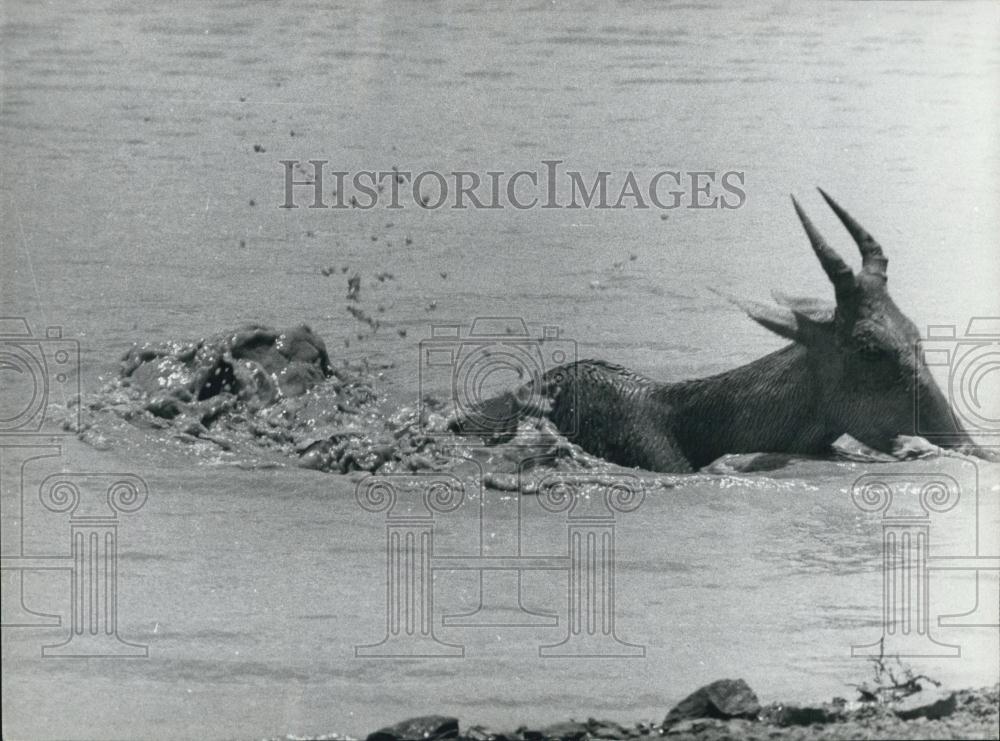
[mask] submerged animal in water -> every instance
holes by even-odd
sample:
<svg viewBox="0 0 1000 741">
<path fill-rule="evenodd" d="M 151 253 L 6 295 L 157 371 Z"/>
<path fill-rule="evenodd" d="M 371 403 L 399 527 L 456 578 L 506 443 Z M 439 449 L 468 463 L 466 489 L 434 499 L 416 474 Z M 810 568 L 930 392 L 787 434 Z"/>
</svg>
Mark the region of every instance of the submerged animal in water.
<svg viewBox="0 0 1000 741">
<path fill-rule="evenodd" d="M 916 427 L 948 433 L 938 443 L 978 454 L 971 438 L 955 418 L 946 399 L 916 355 L 919 332 L 893 301 L 887 290 L 887 259 L 877 241 L 826 193 L 819 191 L 858 245 L 862 259 L 862 269 L 856 274 L 822 237 L 793 197 L 793 204 L 812 247 L 835 292 L 836 303 L 775 295 L 782 307 L 737 301 L 751 318 L 792 343 L 746 365 L 713 376 L 674 383 L 660 383 L 613 364 L 591 359 L 557 367 L 516 390 L 482 403 L 475 418 L 499 421 L 491 435 L 499 440 L 514 433 L 518 419 L 528 414 L 548 417 L 566 437 L 590 453 L 618 464 L 669 473 L 695 470 L 726 454 L 760 452 L 818 455 L 829 452 L 831 444 L 845 433 L 876 450 L 890 452 L 898 435 L 917 435 Z M 454 427 L 472 431 L 459 417 Z"/>
</svg>

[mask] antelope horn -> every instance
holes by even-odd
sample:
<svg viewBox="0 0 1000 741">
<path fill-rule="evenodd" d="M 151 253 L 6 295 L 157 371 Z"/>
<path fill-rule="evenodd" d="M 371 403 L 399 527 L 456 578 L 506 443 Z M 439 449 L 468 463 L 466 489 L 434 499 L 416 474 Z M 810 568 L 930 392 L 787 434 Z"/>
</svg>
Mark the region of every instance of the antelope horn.
<svg viewBox="0 0 1000 741">
<path fill-rule="evenodd" d="M 854 286 L 854 277 L 850 268 L 837 253 L 824 239 L 805 213 L 793 195 L 792 197 L 793 205 L 808 237 L 814 252 L 825 272 L 834 286 L 838 299 Z"/>
<path fill-rule="evenodd" d="M 818 187 L 819 192 L 849 232 L 858 246 L 863 258 L 863 269 L 867 272 L 877 274 L 885 277 L 888 260 L 884 255 L 881 247 L 875 239 L 852 217 L 824 191 Z"/>
</svg>

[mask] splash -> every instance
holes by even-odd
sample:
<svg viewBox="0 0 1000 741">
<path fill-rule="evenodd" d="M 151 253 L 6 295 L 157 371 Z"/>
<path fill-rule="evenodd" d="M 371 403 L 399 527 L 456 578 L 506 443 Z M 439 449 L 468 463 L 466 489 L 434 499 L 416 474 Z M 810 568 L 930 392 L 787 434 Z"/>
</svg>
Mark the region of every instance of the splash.
<svg viewBox="0 0 1000 741">
<path fill-rule="evenodd" d="M 505 491 L 530 493 L 531 481 L 561 471 L 603 473 L 621 468 L 587 453 L 565 437 L 543 416 L 524 416 L 513 433 L 488 445 L 477 435 L 462 433 L 462 417 L 456 410 L 430 399 L 419 405 L 394 405 L 386 397 L 382 375 L 385 368 L 365 361 L 332 363 L 323 340 L 304 324 L 280 331 L 260 325 L 248 325 L 233 331 L 215 334 L 195 341 L 151 343 L 131 347 L 122 358 L 118 376 L 83 402 L 79 421 L 66 423 L 81 439 L 98 448 L 121 446 L 138 433 L 142 449 L 160 451 L 173 446 L 211 462 L 253 467 L 292 465 L 334 474 L 361 471 L 388 473 L 449 470 L 457 459 L 478 461 L 488 487 Z M 782 488 L 797 482 L 779 480 L 802 475 L 790 455 L 758 454 L 726 455 L 697 474 L 642 474 L 649 485 L 669 489 L 701 483 L 719 487 Z M 840 441 L 837 451 L 845 461 L 872 460 L 872 451 Z M 933 453 L 926 447 L 910 445 L 899 458 Z"/>
<path fill-rule="evenodd" d="M 382 473 L 448 469 L 456 458 L 478 460 L 492 474 L 488 486 L 515 491 L 519 472 L 534 467 L 571 470 L 608 467 L 561 436 L 547 419 L 525 418 L 516 434 L 503 444 L 486 447 L 478 437 L 455 434 L 455 414 L 438 402 L 393 407 L 386 399 L 382 381 L 383 367 L 364 362 L 332 364 L 323 340 L 305 324 L 282 331 L 256 324 L 193 341 L 152 343 L 132 346 L 122 358 L 118 375 L 83 403 L 80 427 L 72 428 L 83 440 L 99 448 L 110 448 L 136 430 L 157 442 L 185 448 L 209 461 L 259 467 L 290 464 L 323 472 L 377 471 Z"/>
</svg>

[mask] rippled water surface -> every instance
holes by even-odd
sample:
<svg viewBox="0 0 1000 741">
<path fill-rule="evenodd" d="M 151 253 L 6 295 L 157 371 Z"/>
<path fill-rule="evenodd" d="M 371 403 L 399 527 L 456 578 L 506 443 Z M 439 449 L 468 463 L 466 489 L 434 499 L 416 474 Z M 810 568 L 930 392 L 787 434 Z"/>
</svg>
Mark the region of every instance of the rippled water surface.
<svg viewBox="0 0 1000 741">
<path fill-rule="evenodd" d="M 436 323 L 500 314 L 558 327 L 579 355 L 611 359 L 666 381 L 724 370 L 781 346 L 710 289 L 765 299 L 770 289 L 826 296 L 830 293 L 786 198 L 796 192 L 830 239 L 854 259 L 846 236 L 810 189 L 821 184 L 882 240 L 890 260 L 890 287 L 916 324 L 964 324 L 973 315 L 998 315 L 996 237 L 1000 230 L 1000 35 L 996 5 L 716 4 L 494 4 L 168 3 L 144 5 L 97 2 L 3 4 L 0 217 L 2 314 L 25 316 L 36 330 L 55 324 L 81 342 L 84 388 L 95 391 L 130 343 L 198 337 L 252 320 L 282 326 L 306 321 L 325 339 L 333 356 L 387 363 L 381 390 L 400 404 L 419 396 L 418 344 Z M 881 635 L 881 520 L 853 505 L 850 487 L 871 465 L 803 461 L 771 473 L 652 478 L 640 508 L 617 517 L 615 631 L 646 654 L 632 659 L 542 659 L 536 647 L 561 641 L 567 616 L 565 572 L 526 572 L 520 587 L 525 608 L 557 616 L 560 626 L 472 628 L 440 625 L 440 619 L 476 608 L 479 590 L 471 573 L 437 572 L 433 613 L 441 641 L 466 646 L 464 659 L 356 659 L 354 646 L 377 642 L 385 632 L 385 519 L 357 506 L 354 479 L 291 469 L 243 470 L 128 438 L 101 452 L 66 437 L 59 458 L 29 463 L 4 483 L 4 555 L 66 553 L 67 520 L 41 509 L 32 494 L 19 516 L 16 484 L 31 492 L 50 471 L 133 471 L 150 485 L 149 503 L 119 523 L 119 604 L 121 637 L 149 646 L 149 659 L 40 659 L 39 646 L 63 640 L 60 628 L 4 629 L 4 735 L 11 738 L 246 737 L 335 730 L 359 734 L 408 715 L 439 711 L 504 728 L 565 717 L 661 718 L 672 703 L 707 680 L 742 675 L 765 700 L 847 696 L 869 670 L 849 649 Z M 337 170 L 531 170 L 550 158 L 578 171 L 740 170 L 746 172 L 746 205 L 736 210 L 530 210 L 283 210 L 283 159 L 325 159 Z M 461 555 L 482 546 L 506 554 L 521 521 L 524 555 L 566 554 L 566 520 L 499 491 L 470 496 L 436 525 L 439 553 Z M 996 555 L 998 468 L 952 458 L 881 466 L 879 473 L 956 479 L 966 494 L 955 508 L 932 519 L 932 557 Z M 936 617 L 972 610 L 976 599 L 975 572 L 933 570 L 928 598 L 935 640 L 962 646 L 961 657 L 912 659 L 919 670 L 960 686 L 993 683 L 998 674 L 996 629 L 939 625 Z M 69 583 L 65 571 L 26 574 L 26 606 L 69 618 Z M 346 269 L 362 275 L 361 307 L 382 321 L 374 336 L 345 311 Z M 979 591 L 996 600 L 995 571 Z"/>
</svg>

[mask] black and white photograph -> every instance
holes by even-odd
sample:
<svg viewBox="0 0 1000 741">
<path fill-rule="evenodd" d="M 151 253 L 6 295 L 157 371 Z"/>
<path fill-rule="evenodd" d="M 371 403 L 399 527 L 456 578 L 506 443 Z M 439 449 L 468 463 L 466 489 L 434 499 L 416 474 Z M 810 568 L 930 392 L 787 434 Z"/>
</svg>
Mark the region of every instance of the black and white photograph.
<svg viewBox="0 0 1000 741">
<path fill-rule="evenodd" d="M 984 1 L 495 0 L 0 0 L 0 632 L 3 741 L 484 741 L 932 739 L 1000 739 L 1000 3 Z"/>
</svg>

